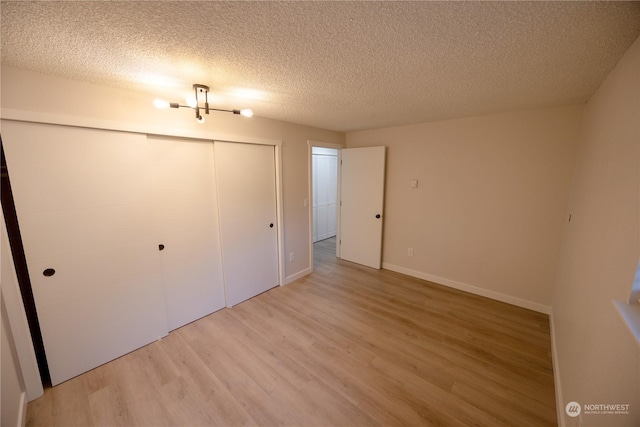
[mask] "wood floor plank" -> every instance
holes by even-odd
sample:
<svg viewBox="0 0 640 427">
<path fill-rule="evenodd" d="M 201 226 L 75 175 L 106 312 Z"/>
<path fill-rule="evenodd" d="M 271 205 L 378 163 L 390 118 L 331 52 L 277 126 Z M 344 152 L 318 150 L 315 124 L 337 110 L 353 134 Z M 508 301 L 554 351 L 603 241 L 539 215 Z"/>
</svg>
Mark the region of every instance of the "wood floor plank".
<svg viewBox="0 0 640 427">
<path fill-rule="evenodd" d="M 223 309 L 174 331 L 161 340 L 45 391 L 45 396 L 28 404 L 27 426 L 255 426 L 557 426 L 548 316 L 386 270 L 375 270 L 335 258 L 335 238 L 314 244 L 315 272 L 283 287 L 275 288 L 229 309 Z"/>
<path fill-rule="evenodd" d="M 55 392 L 51 389 L 45 389 L 43 396 L 28 403 L 25 424 L 28 427 L 40 426 L 45 427 L 55 426 L 53 416 L 53 401 L 52 397 Z"/>
<path fill-rule="evenodd" d="M 129 405 L 125 398 L 123 393 L 118 385 L 108 385 L 88 394 L 89 405 L 93 422 L 92 425 L 107 427 L 117 425 L 134 425 L 135 421 L 131 414 Z"/>
<path fill-rule="evenodd" d="M 171 426 L 176 424 L 167 409 L 166 402 L 162 402 L 162 397 L 159 388 L 168 381 L 164 378 L 152 376 L 154 371 L 148 367 L 150 347 L 159 348 L 155 343 L 126 355 L 111 362 L 113 366 L 114 383 L 118 384 L 122 401 L 126 402 L 132 425 L 144 425 Z M 117 404 L 112 401 L 112 405 Z"/>
<path fill-rule="evenodd" d="M 52 395 L 52 401 L 53 419 L 54 425 L 78 426 L 80 427 L 94 424 L 90 410 L 88 393 L 82 378 L 77 377 L 57 386 L 56 390 Z"/>
<path fill-rule="evenodd" d="M 183 338 L 183 334 L 187 332 L 189 328 L 182 328 L 162 340 L 165 350 L 175 367 L 180 371 L 184 381 L 188 382 L 191 391 L 189 394 L 196 403 L 207 408 L 209 414 L 206 419 L 192 425 L 217 425 L 221 426 L 230 425 L 238 426 L 255 425 L 256 423 L 222 383 L 207 366 L 191 346 L 188 341 Z"/>
<path fill-rule="evenodd" d="M 501 421 L 508 424 L 514 419 L 518 419 L 521 427 L 537 427 L 543 425 L 549 425 L 555 423 L 555 416 L 551 412 L 548 407 L 535 402 L 524 400 L 512 393 L 503 393 L 495 389 L 488 390 L 486 386 L 479 387 L 474 384 L 462 382 L 456 382 L 452 389 L 452 393 L 465 401 L 472 403 Z"/>
</svg>

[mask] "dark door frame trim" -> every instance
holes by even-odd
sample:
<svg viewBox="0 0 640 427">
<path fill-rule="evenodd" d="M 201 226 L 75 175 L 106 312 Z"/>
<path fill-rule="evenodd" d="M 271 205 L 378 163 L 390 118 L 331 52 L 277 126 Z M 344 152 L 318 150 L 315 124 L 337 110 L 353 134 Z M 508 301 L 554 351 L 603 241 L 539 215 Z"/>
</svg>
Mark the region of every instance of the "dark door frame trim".
<svg viewBox="0 0 640 427">
<path fill-rule="evenodd" d="M 14 201 L 1 135 L 0 136 L 0 146 L 1 180 L 0 185 L 1 203 L 7 230 L 7 234 L 12 253 L 17 278 L 24 306 L 41 379 L 43 386 L 51 386 L 50 374 L 40 327 L 30 279 Z"/>
</svg>

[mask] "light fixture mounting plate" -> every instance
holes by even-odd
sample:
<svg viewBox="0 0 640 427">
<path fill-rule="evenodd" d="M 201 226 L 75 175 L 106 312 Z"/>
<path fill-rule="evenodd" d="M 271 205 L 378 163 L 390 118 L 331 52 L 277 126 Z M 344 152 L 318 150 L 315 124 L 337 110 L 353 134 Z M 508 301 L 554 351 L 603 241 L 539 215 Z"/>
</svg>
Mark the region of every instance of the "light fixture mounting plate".
<svg viewBox="0 0 640 427">
<path fill-rule="evenodd" d="M 200 90 L 208 92 L 209 91 L 209 87 L 207 85 L 199 84 L 193 84 L 193 88 L 196 90 L 200 89 Z"/>
</svg>

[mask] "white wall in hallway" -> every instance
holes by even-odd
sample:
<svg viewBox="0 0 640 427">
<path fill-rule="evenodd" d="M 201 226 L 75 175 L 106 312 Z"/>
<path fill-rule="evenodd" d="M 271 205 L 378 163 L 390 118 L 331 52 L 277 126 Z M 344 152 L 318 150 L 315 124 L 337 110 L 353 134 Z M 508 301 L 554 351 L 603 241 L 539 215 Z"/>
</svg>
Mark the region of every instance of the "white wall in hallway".
<svg viewBox="0 0 640 427">
<path fill-rule="evenodd" d="M 337 213 L 337 203 L 338 149 L 319 147 L 312 147 L 312 161 L 313 225 L 313 242 L 326 239 L 336 235 Z"/>
</svg>

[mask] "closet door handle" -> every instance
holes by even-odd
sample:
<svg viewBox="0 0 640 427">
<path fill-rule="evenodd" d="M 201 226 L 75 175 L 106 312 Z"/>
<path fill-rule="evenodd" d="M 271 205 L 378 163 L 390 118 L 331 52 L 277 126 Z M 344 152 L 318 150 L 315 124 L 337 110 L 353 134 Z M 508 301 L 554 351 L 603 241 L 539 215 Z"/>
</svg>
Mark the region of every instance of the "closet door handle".
<svg viewBox="0 0 640 427">
<path fill-rule="evenodd" d="M 274 224 L 272 223 L 270 223 L 269 227 L 272 228 L 274 227 Z"/>
<path fill-rule="evenodd" d="M 43 275 L 46 277 L 50 277 L 54 275 L 57 272 L 52 268 L 48 268 L 43 271 Z"/>
</svg>

